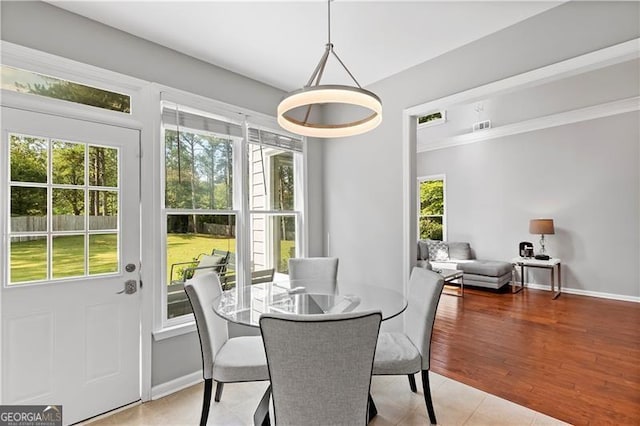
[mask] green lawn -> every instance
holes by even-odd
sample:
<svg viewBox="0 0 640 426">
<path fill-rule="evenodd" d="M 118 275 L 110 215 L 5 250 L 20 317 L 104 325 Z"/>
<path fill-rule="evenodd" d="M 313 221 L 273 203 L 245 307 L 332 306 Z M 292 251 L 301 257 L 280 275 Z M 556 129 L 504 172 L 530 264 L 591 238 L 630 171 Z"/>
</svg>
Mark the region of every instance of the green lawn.
<svg viewBox="0 0 640 426">
<path fill-rule="evenodd" d="M 32 241 L 12 242 L 11 247 L 11 283 L 46 280 L 46 239 Z M 80 235 L 72 236 L 56 236 L 53 241 L 52 260 L 52 270 L 53 278 L 84 276 L 84 236 Z M 112 272 L 117 270 L 117 236 L 113 234 L 101 234 L 89 236 L 89 274 L 96 274 Z"/>
<path fill-rule="evenodd" d="M 202 234 L 168 234 L 167 245 L 167 277 L 169 277 L 171 266 L 173 263 L 187 262 L 192 260 L 200 254 L 204 253 L 209 254 L 215 249 L 234 252 L 236 251 L 236 243 L 235 238 L 223 238 Z M 177 275 L 167 281 L 169 282 L 180 278 Z M 176 275 L 176 268 L 173 273 Z M 190 265 L 180 265 L 188 267 Z"/>
<path fill-rule="evenodd" d="M 169 276 L 171 265 L 180 262 L 187 262 L 202 253 L 210 253 L 215 249 L 236 252 L 235 238 L 217 238 L 209 235 L 197 234 L 169 234 L 167 248 L 167 276 Z M 46 239 L 32 241 L 12 242 L 11 247 L 11 283 L 46 280 Z M 60 278 L 84 275 L 84 236 L 58 236 L 54 238 L 52 254 L 53 261 L 52 272 L 54 278 Z M 116 235 L 103 234 L 90 236 L 89 245 L 89 274 L 95 274 L 113 272 L 117 267 L 117 244 Z M 277 269 L 282 272 L 286 272 L 286 267 L 290 252 L 294 246 L 294 241 L 283 241 L 281 243 L 282 258 Z"/>
</svg>

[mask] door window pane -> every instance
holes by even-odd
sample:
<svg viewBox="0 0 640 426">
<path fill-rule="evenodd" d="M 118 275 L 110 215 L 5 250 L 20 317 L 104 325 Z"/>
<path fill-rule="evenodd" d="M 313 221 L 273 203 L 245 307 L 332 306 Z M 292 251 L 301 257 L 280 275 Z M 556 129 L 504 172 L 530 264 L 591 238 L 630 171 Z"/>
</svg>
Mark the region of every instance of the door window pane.
<svg viewBox="0 0 640 426">
<path fill-rule="evenodd" d="M 11 186 L 11 233 L 26 232 L 38 232 L 47 231 L 47 189 L 38 187 L 29 187 Z"/>
<path fill-rule="evenodd" d="M 117 148 L 95 146 L 84 143 L 9 134 L 11 171 L 12 180 L 9 184 L 10 202 L 10 221 L 9 226 L 12 253 L 9 260 L 10 284 L 119 272 L 118 242 L 119 198 L 119 152 Z M 89 231 L 101 231 L 101 234 L 89 235 Z M 32 259 L 36 266 L 29 266 Z"/>
<path fill-rule="evenodd" d="M 10 256 L 10 284 L 34 281 L 38 281 L 47 279 L 47 236 L 18 236 L 16 237 L 11 237 Z"/>
<path fill-rule="evenodd" d="M 118 272 L 118 235 L 115 233 L 110 233 L 106 234 L 89 234 L 89 275 L 92 275 Z"/>
<path fill-rule="evenodd" d="M 110 148 L 94 146 L 89 146 L 89 186 L 114 187 L 118 187 L 118 150 L 114 148 Z"/>
<path fill-rule="evenodd" d="M 118 229 L 118 192 L 114 191 L 105 191 L 89 190 L 89 230 L 113 230 Z"/>
<path fill-rule="evenodd" d="M 52 274 L 54 279 L 83 276 L 85 275 L 84 258 L 85 260 L 85 240 L 84 235 L 64 235 L 54 236 L 52 240 Z"/>
<path fill-rule="evenodd" d="M 11 172 L 11 180 L 15 182 L 28 182 L 47 183 L 48 145 L 47 140 L 33 137 L 11 134 L 9 138 L 10 140 L 10 152 L 11 162 L 10 166 Z"/>
<path fill-rule="evenodd" d="M 62 231 L 85 230 L 84 197 L 85 191 L 82 189 L 64 189 L 52 188 L 53 204 L 53 209 L 52 226 L 54 231 Z"/>
<path fill-rule="evenodd" d="M 53 141 L 52 144 L 53 168 L 52 175 L 52 184 L 79 185 L 84 185 L 85 179 L 85 145 L 76 143 Z"/>
</svg>

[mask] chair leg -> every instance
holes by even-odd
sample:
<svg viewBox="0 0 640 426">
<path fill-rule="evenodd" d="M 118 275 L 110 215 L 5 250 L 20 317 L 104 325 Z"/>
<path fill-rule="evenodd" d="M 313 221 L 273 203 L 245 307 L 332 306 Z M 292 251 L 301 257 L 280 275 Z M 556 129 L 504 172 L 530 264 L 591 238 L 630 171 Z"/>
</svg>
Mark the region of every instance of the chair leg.
<svg viewBox="0 0 640 426">
<path fill-rule="evenodd" d="M 369 393 L 368 400 L 368 421 L 370 422 L 377 414 L 378 413 L 377 408 L 372 398 L 371 393 Z"/>
<path fill-rule="evenodd" d="M 437 424 L 435 413 L 431 396 L 429 380 L 428 370 L 422 370 L 421 374 L 422 378 L 423 389 L 424 397 L 429 417 L 431 424 Z"/>
<path fill-rule="evenodd" d="M 269 408 L 269 404 L 271 395 L 271 386 L 269 385 L 259 403 L 254 413 L 254 426 L 270 426 Z"/>
<path fill-rule="evenodd" d="M 202 411 L 200 422 L 200 426 L 206 426 L 210 407 L 211 397 L 212 391 L 213 379 L 205 379 L 204 385 L 204 391 Z"/>
<path fill-rule="evenodd" d="M 215 402 L 219 402 L 223 391 L 224 383 L 220 382 L 216 382 L 216 389 L 215 396 L 214 398 Z"/>
<path fill-rule="evenodd" d="M 409 374 L 408 377 L 411 391 L 414 393 L 418 392 L 417 391 L 417 389 L 414 375 L 413 374 Z"/>
</svg>

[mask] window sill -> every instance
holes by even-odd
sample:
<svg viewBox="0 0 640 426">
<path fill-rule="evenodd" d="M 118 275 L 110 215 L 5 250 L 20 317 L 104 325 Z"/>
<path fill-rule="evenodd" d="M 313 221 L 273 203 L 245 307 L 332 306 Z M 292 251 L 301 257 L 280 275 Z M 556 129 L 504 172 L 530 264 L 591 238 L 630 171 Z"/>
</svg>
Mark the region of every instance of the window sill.
<svg viewBox="0 0 640 426">
<path fill-rule="evenodd" d="M 181 335 L 191 333 L 197 331 L 195 321 L 192 321 L 168 327 L 155 331 L 152 333 L 155 341 L 160 341 Z"/>
</svg>

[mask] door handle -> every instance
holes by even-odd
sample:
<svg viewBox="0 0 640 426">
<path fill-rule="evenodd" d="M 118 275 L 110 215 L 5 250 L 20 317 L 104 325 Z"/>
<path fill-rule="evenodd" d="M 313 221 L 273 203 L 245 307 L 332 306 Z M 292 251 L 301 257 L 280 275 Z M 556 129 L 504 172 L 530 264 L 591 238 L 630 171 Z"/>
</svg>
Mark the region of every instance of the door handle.
<svg viewBox="0 0 640 426">
<path fill-rule="evenodd" d="M 116 293 L 116 294 L 120 294 L 124 293 L 129 295 L 130 294 L 134 294 L 137 290 L 137 281 L 135 280 L 129 280 L 125 281 L 125 285 L 124 289 Z"/>
</svg>

